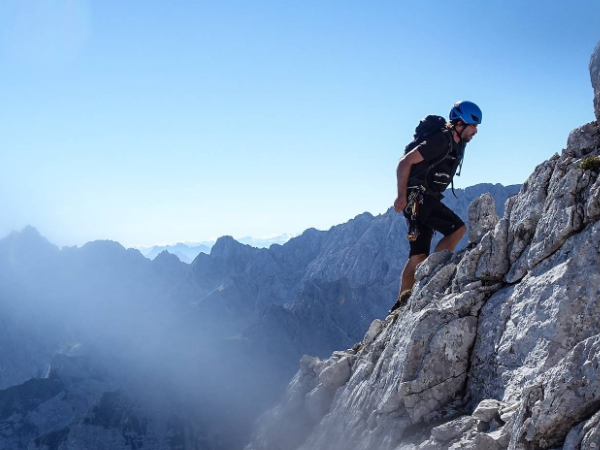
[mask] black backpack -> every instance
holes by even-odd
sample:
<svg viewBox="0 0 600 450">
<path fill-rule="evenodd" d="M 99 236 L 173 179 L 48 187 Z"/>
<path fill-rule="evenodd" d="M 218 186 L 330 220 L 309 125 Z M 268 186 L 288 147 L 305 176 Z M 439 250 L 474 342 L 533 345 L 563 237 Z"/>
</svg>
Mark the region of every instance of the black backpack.
<svg viewBox="0 0 600 450">
<path fill-rule="evenodd" d="M 417 127 L 416 127 L 413 139 L 405 148 L 404 154 L 407 154 L 429 137 L 446 129 L 447 122 L 444 117 L 436 115 L 428 115 L 420 121 Z M 430 169 L 445 159 L 445 155 L 438 160 L 434 161 L 417 174 L 412 174 L 411 179 L 417 179 L 424 175 L 426 176 Z M 457 163 L 457 166 L 462 167 L 462 157 Z M 452 192 L 456 198 L 453 181 L 452 181 Z M 427 187 L 426 179 L 424 180 L 426 187 Z M 451 141 L 449 141 L 449 145 L 452 146 Z M 456 175 L 460 176 L 460 172 Z"/>
<path fill-rule="evenodd" d="M 405 148 L 404 154 L 408 153 L 426 139 L 426 138 L 444 130 L 447 123 L 445 117 L 434 115 L 428 115 L 420 121 L 414 132 L 413 141 L 408 144 Z"/>
</svg>

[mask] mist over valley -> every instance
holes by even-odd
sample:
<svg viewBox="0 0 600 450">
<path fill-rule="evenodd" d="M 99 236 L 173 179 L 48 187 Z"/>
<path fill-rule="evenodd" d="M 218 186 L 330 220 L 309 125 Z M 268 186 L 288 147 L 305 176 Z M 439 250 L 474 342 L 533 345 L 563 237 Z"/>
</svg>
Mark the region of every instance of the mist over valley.
<svg viewBox="0 0 600 450">
<path fill-rule="evenodd" d="M 408 252 L 405 219 L 391 209 L 377 217 L 366 213 L 324 232 L 312 228 L 282 244 L 257 249 L 226 236 L 218 239 L 208 254 L 200 252 L 190 265 L 164 250 L 151 261 L 136 249 L 126 249 L 115 241 L 94 241 L 78 247 L 56 247 L 31 226 L 0 239 L 0 406 L 0 443 L 3 449 L 30 445 L 34 448 L 112 448 L 110 442 L 122 441 L 125 448 L 176 448 L 241 449 L 248 440 L 254 420 L 279 399 L 304 354 L 325 357 L 334 351 L 349 348 L 361 340 L 373 319 L 385 317 L 397 294 L 399 275 Z M 518 191 L 519 186 L 481 185 L 457 191 L 458 200 L 447 196 L 447 203 L 466 219 L 468 204 L 484 192 L 492 192 L 501 215 L 504 200 Z"/>
</svg>

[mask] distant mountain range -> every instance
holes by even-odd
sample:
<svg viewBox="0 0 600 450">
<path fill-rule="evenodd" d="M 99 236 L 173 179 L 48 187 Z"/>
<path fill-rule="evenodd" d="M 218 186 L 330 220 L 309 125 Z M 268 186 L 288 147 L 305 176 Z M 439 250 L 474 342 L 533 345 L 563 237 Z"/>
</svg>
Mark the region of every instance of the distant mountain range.
<svg viewBox="0 0 600 450">
<path fill-rule="evenodd" d="M 178 243 L 170 245 L 155 246 L 151 247 L 137 246 L 131 247 L 138 250 L 147 258 L 152 260 L 162 252 L 165 251 L 178 257 L 180 261 L 189 264 L 201 253 L 209 254 L 212 247 L 216 241 L 205 241 L 198 243 Z M 274 244 L 283 244 L 293 237 L 293 235 L 287 234 L 284 234 L 266 238 L 255 238 L 247 236 L 237 240 L 238 242 L 260 248 L 267 248 Z"/>
<path fill-rule="evenodd" d="M 154 260 L 161 252 L 165 251 L 178 257 L 180 261 L 189 264 L 201 253 L 209 254 L 211 248 L 214 244 L 212 241 L 207 243 L 201 243 L 196 245 L 190 244 L 178 243 L 173 245 L 155 246 L 148 248 L 138 248 L 143 255 L 150 260 Z"/>
</svg>

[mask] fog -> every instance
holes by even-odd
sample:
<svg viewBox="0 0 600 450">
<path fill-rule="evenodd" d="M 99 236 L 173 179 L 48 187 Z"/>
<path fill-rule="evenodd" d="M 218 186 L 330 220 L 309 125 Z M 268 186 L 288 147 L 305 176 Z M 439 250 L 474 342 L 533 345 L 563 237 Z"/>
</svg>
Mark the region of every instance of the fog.
<svg viewBox="0 0 600 450">
<path fill-rule="evenodd" d="M 154 428 L 150 448 L 240 449 L 249 440 L 252 425 L 260 413 L 275 405 L 299 367 L 298 363 L 303 354 L 328 358 L 333 351 L 346 349 L 361 341 L 373 319 L 383 317 L 397 296 L 399 276 L 408 254 L 404 217 L 392 211 L 378 217 L 365 213 L 327 231 L 310 229 L 284 244 L 261 249 L 242 244 L 229 237 L 218 238 L 209 255 L 200 253 L 190 265 L 165 252 L 150 261 L 138 251 L 111 241 L 97 241 L 78 247 L 56 247 L 29 226 L 0 240 L 0 406 L 7 388 L 20 386 L 32 378 L 45 377 L 63 386 L 69 402 L 53 406 L 59 411 L 74 408 L 68 419 L 57 420 L 39 433 L 65 429 L 78 438 L 92 430 L 125 430 L 129 423 L 151 423 Z M 499 216 L 505 200 L 520 186 L 480 185 L 458 193 L 461 202 L 448 198 L 449 206 L 466 220 L 468 204 L 484 192 L 493 193 Z M 175 435 L 177 442 L 163 445 L 159 439 Z M 144 427 L 134 430 L 136 436 L 146 436 Z M 21 397 L 28 398 L 33 394 L 26 389 Z M 13 445 L 27 445 L 26 439 Z"/>
<path fill-rule="evenodd" d="M 190 273 L 189 266 L 164 253 L 153 261 L 144 258 L 137 250 L 127 250 L 115 242 L 92 242 L 80 248 L 58 249 L 30 228 L 20 233 L 14 233 L 0 242 L 0 338 L 4 359 L 18 354 L 22 360 L 3 361 L 3 369 L 0 373 L 0 389 L 21 383 L 33 376 L 49 376 L 54 372 L 61 376 L 61 369 L 53 366 L 57 353 L 76 358 L 84 357 L 93 372 L 78 375 L 94 377 L 101 372 L 103 380 L 109 380 L 110 391 L 120 390 L 150 414 L 173 410 L 201 440 L 208 439 L 211 448 L 240 449 L 248 439 L 252 420 L 273 403 L 291 374 L 278 372 L 266 358 L 261 358 L 241 335 L 240 324 L 228 320 L 228 314 L 199 312 L 179 295 Z M 205 291 L 199 286 L 197 292 L 186 292 L 191 298 Z"/>
<path fill-rule="evenodd" d="M 152 260 L 113 241 L 93 241 L 81 247 L 55 247 L 30 226 L 0 240 L 0 407 L 9 387 L 19 387 L 32 378 L 45 377 L 64 389 L 69 402 L 52 406 L 59 412 L 73 407 L 73 413 L 39 431 L 64 430 L 77 437 L 104 429 L 127 431 L 130 423 L 151 423 L 154 434 L 148 448 L 240 449 L 249 440 L 251 427 L 258 415 L 275 404 L 298 369 L 302 354 L 328 358 L 333 351 L 346 349 L 361 341 L 373 319 L 383 317 L 397 296 L 400 273 L 408 252 L 404 218 L 391 210 L 380 217 L 365 213 L 327 231 L 310 229 L 284 244 L 261 249 L 242 244 L 229 237 L 218 238 L 209 255 L 200 253 L 189 266 L 165 251 Z M 447 199 L 450 207 L 466 220 L 468 204 L 484 192 L 493 192 L 499 216 L 505 200 L 520 186 L 480 185 L 458 193 L 460 200 Z M 163 445 L 159 439 L 176 435 L 176 442 Z M 31 398 L 32 392 L 24 388 L 20 398 Z M 146 437 L 143 426 L 132 434 Z M 52 443 L 64 438 L 64 434 L 52 437 Z M 26 439 L 13 445 L 27 445 Z"/>
</svg>

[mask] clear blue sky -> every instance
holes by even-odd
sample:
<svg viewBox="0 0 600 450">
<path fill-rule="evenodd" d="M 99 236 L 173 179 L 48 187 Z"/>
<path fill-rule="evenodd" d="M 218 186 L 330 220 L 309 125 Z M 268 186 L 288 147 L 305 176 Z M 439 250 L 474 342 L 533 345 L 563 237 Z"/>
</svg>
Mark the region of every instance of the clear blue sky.
<svg viewBox="0 0 600 450">
<path fill-rule="evenodd" d="M 562 1 L 390 1 L 306 0 L 302 1 L 2 0 L 0 4 L 0 237 L 30 223 L 57 245 L 80 245 L 91 239 L 114 239 L 126 245 L 202 240 L 228 234 L 238 237 L 300 232 L 312 226 L 323 230 L 363 212 L 382 213 L 394 202 L 396 164 L 419 119 L 430 113 L 446 115 L 456 99 L 476 101 L 484 110 L 484 122 L 469 147 L 458 188 L 484 182 L 510 184 L 523 182 L 536 165 L 564 147 L 569 130 L 594 119 L 588 68 L 590 54 L 600 38 L 600 1 L 582 0 L 573 5 Z"/>
</svg>

